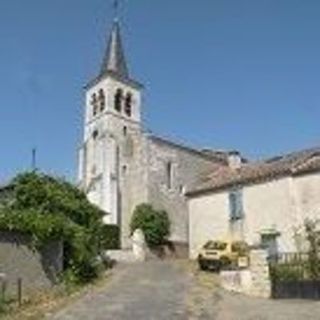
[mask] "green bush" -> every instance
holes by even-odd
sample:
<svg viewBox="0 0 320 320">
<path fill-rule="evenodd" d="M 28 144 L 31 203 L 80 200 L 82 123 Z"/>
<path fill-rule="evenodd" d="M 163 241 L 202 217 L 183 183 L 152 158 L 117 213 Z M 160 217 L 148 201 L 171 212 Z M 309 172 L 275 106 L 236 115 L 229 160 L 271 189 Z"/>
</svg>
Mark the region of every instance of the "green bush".
<svg viewBox="0 0 320 320">
<path fill-rule="evenodd" d="M 150 204 L 141 204 L 136 207 L 133 214 L 130 226 L 132 234 L 136 229 L 141 229 L 144 233 L 146 240 L 147 244 L 152 247 L 164 244 L 170 232 L 170 223 L 168 215 L 165 211 L 158 211 L 153 208 Z"/>
<path fill-rule="evenodd" d="M 304 275 L 303 274 L 303 267 L 299 266 L 298 266 L 293 263 L 294 264 L 275 264 L 270 266 L 270 276 L 272 280 L 276 281 L 287 281 L 302 280 Z"/>
<path fill-rule="evenodd" d="M 309 220 L 311 219 L 306 219 L 304 224 L 306 235 L 307 240 L 309 245 L 308 256 L 308 260 L 306 266 L 307 271 L 311 279 L 320 279 L 320 240 L 319 221 Z"/>
<path fill-rule="evenodd" d="M 120 231 L 119 226 L 115 225 L 104 225 L 100 230 L 100 241 L 101 249 L 106 250 L 115 250 L 120 248 Z"/>
<path fill-rule="evenodd" d="M 33 240 L 32 246 L 36 249 L 40 249 L 50 241 L 55 240 L 61 240 L 64 244 L 64 265 L 66 274 L 71 278 L 78 282 L 85 282 L 90 280 L 98 275 L 99 269 L 97 265 L 97 257 L 99 256 L 101 247 L 100 238 L 103 226 L 102 219 L 103 212 L 93 205 L 89 203 L 84 193 L 69 183 L 61 179 L 38 173 L 32 172 L 19 175 L 12 181 L 13 191 L 12 201 L 8 204 L 0 206 L 0 230 L 9 231 L 17 231 L 31 235 Z"/>
</svg>

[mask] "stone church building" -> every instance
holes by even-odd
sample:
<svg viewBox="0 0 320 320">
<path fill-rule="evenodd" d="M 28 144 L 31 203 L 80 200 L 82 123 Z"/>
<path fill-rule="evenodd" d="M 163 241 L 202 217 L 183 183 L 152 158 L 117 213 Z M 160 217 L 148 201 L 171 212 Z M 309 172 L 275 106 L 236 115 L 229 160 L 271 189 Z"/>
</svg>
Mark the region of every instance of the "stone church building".
<svg viewBox="0 0 320 320">
<path fill-rule="evenodd" d="M 141 115 L 144 107 L 142 103 L 143 85 L 133 78 L 129 71 L 122 42 L 119 22 L 114 21 L 106 51 L 99 74 L 86 86 L 86 93 L 84 124 L 84 135 L 79 157 L 79 182 L 91 202 L 103 209 L 105 213 L 104 222 L 110 224 L 120 225 L 122 248 L 130 246 L 130 234 L 129 225 L 133 211 L 138 204 L 145 203 L 151 203 L 155 208 L 166 210 L 171 221 L 171 235 L 170 240 L 179 245 L 186 248 L 188 241 L 188 221 L 187 204 L 185 193 L 198 179 L 202 175 L 226 164 L 228 156 L 225 152 L 206 150 L 199 150 L 182 145 L 151 134 L 143 125 Z"/>
</svg>

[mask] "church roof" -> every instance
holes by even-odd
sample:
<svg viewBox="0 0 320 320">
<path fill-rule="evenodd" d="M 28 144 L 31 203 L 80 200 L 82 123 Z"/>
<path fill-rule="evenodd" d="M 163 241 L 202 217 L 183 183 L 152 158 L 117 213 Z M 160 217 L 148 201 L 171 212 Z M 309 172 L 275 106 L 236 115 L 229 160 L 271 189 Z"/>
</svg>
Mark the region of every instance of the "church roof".
<svg viewBox="0 0 320 320">
<path fill-rule="evenodd" d="M 122 42 L 121 35 L 120 25 L 118 21 L 114 21 L 107 47 L 101 68 L 100 72 L 101 76 L 110 72 L 120 77 L 125 79 L 129 78 L 129 74 Z"/>
<path fill-rule="evenodd" d="M 152 141 L 158 143 L 165 144 L 171 147 L 183 150 L 187 152 L 191 153 L 208 160 L 215 162 L 222 163 L 220 164 L 225 165 L 227 164 L 229 151 L 218 150 L 200 149 L 194 148 L 181 143 L 175 142 L 171 140 L 151 134 L 150 133 L 149 137 Z"/>
<path fill-rule="evenodd" d="M 286 176 L 295 176 L 320 171 L 320 147 L 304 150 L 261 161 L 250 163 L 246 163 L 236 169 L 225 166 L 221 166 L 202 179 L 187 195 L 191 197 L 206 193 L 215 192 L 239 186 L 261 183 Z"/>
<path fill-rule="evenodd" d="M 124 49 L 122 42 L 121 31 L 120 23 L 116 20 L 115 20 L 112 27 L 107 46 L 104 56 L 102 64 L 100 70 L 99 75 L 89 82 L 85 87 L 85 89 L 89 88 L 95 85 L 100 81 L 105 78 L 109 76 L 119 81 L 137 88 L 139 89 L 143 88 L 143 85 L 137 81 L 130 78 L 130 76 L 126 60 Z"/>
</svg>

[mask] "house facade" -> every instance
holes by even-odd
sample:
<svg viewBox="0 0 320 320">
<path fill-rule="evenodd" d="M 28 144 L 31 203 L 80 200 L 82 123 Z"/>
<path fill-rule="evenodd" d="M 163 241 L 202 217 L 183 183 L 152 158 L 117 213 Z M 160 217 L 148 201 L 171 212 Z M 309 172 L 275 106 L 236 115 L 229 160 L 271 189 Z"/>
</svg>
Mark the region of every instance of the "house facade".
<svg viewBox="0 0 320 320">
<path fill-rule="evenodd" d="M 229 167 L 220 168 L 207 176 L 188 193 L 189 227 L 189 254 L 190 258 L 196 258 L 199 249 L 205 242 L 211 239 L 226 239 L 245 240 L 251 245 L 266 246 L 273 253 L 284 251 L 302 251 L 306 248 L 303 236 L 304 224 L 305 219 L 320 219 L 320 149 L 315 148 L 278 157 L 268 160 L 255 163 L 247 163 Z"/>
</svg>

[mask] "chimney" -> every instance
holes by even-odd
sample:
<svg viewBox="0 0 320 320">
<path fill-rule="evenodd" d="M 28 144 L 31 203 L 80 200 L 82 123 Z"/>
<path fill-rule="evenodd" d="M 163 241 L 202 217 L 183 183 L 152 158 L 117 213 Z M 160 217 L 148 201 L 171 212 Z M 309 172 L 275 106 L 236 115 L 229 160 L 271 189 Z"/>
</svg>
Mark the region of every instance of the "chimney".
<svg viewBox="0 0 320 320">
<path fill-rule="evenodd" d="M 241 167 L 242 163 L 242 158 L 240 152 L 236 151 L 230 151 L 228 154 L 228 164 L 231 169 L 239 169 Z"/>
</svg>

